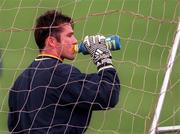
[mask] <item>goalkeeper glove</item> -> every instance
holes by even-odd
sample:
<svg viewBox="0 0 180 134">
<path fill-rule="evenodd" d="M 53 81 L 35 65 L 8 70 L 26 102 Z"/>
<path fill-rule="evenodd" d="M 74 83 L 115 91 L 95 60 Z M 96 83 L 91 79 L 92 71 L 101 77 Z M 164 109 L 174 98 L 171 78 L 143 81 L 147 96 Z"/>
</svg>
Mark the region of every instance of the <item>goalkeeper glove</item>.
<svg viewBox="0 0 180 134">
<path fill-rule="evenodd" d="M 101 71 L 102 69 L 109 68 L 113 68 L 112 63 L 112 59 L 111 61 L 112 56 L 110 51 L 106 46 L 105 37 L 101 35 L 97 35 L 93 36 L 86 36 L 84 39 L 83 43 L 84 43 L 86 48 L 90 54 L 95 65 L 96 63 L 98 71 Z"/>
</svg>

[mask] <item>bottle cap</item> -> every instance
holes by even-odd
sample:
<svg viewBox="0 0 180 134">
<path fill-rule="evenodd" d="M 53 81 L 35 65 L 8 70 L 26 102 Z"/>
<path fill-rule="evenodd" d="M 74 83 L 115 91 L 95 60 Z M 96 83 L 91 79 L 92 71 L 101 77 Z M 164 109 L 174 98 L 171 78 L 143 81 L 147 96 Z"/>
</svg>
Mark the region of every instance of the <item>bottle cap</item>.
<svg viewBox="0 0 180 134">
<path fill-rule="evenodd" d="M 74 44 L 74 52 L 77 53 L 79 52 L 79 48 L 77 43 L 75 46 Z"/>
</svg>

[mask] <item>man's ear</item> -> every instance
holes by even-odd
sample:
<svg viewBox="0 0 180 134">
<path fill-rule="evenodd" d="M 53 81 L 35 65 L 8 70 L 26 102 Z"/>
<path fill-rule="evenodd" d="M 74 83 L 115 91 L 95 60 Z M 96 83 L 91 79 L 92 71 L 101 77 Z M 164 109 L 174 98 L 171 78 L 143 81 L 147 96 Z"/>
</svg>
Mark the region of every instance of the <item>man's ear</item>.
<svg viewBox="0 0 180 134">
<path fill-rule="evenodd" d="M 52 47 L 56 46 L 57 41 L 55 37 L 51 36 L 48 36 L 46 40 L 48 45 Z"/>
</svg>

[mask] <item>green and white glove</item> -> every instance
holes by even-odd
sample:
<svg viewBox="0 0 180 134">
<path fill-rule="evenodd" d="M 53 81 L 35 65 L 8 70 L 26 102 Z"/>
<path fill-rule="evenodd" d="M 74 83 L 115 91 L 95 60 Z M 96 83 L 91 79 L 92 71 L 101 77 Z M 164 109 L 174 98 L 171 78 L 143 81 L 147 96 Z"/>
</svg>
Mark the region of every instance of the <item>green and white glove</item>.
<svg viewBox="0 0 180 134">
<path fill-rule="evenodd" d="M 111 61 L 112 56 L 110 51 L 106 46 L 105 37 L 101 35 L 96 35 L 94 36 L 87 36 L 85 37 L 83 42 L 85 45 L 85 46 L 89 52 L 91 56 L 93 61 L 97 66 L 98 71 L 102 71 L 100 70 L 108 68 L 113 68 L 112 63 L 112 59 Z"/>
</svg>

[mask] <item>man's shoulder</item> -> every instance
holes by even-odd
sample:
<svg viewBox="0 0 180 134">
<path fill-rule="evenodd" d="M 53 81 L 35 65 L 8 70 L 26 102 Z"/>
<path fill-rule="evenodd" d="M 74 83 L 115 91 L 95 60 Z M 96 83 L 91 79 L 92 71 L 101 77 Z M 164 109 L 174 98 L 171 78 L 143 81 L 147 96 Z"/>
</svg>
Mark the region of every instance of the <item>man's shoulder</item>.
<svg viewBox="0 0 180 134">
<path fill-rule="evenodd" d="M 80 70 L 74 66 L 70 64 L 64 63 L 62 63 L 57 66 L 59 71 L 66 73 L 80 73 Z"/>
</svg>

